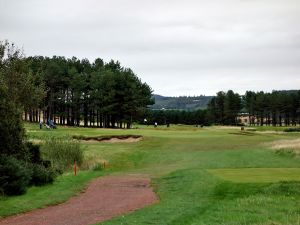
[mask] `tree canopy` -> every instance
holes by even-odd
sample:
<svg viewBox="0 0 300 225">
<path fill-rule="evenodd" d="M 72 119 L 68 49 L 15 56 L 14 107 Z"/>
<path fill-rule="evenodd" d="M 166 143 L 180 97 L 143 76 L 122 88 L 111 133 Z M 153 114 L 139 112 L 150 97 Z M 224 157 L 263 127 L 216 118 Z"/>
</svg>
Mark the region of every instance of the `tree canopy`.
<svg viewBox="0 0 300 225">
<path fill-rule="evenodd" d="M 70 59 L 63 57 L 59 57 L 55 56 L 51 58 L 39 56 L 25 58 L 31 74 L 38 74 L 39 79 L 43 81 L 47 91 L 45 96 L 42 102 L 38 108 L 31 107 L 26 110 L 26 119 L 33 121 L 38 121 L 42 120 L 46 121 L 50 119 L 54 121 L 58 124 L 74 125 L 79 126 L 83 120 L 83 126 L 112 127 L 129 127 L 133 121 L 138 119 L 145 109 L 147 105 L 153 104 L 151 88 L 137 77 L 131 69 L 122 67 L 120 62 L 112 60 L 108 63 L 103 62 L 103 60 L 98 58 L 92 63 L 87 59 L 80 60 L 74 57 Z"/>
</svg>

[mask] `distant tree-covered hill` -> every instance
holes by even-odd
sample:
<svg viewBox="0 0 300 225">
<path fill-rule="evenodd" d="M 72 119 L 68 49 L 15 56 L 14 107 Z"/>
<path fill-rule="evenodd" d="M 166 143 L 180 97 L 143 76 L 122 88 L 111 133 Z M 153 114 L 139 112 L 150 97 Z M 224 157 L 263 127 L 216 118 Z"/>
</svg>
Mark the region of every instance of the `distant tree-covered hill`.
<svg viewBox="0 0 300 225">
<path fill-rule="evenodd" d="M 202 109 L 206 108 L 208 103 L 212 98 L 212 96 L 196 96 L 192 97 L 188 96 L 172 97 L 167 97 L 159 95 L 153 95 L 153 96 L 155 100 L 155 104 L 149 107 L 152 109 L 160 109 L 164 108 L 165 109 L 186 110 L 193 110 Z"/>
</svg>

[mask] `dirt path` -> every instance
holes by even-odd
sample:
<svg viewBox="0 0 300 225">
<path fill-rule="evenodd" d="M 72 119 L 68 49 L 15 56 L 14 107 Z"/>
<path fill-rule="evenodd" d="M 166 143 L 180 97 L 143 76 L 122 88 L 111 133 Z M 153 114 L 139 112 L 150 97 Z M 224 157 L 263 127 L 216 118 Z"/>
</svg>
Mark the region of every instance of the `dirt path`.
<svg viewBox="0 0 300 225">
<path fill-rule="evenodd" d="M 119 215 L 127 213 L 159 201 L 150 186 L 150 179 L 148 178 L 136 176 L 109 176 L 107 177 L 99 178 L 91 182 L 85 192 L 73 197 L 66 202 L 61 204 L 31 211 L 26 213 L 14 216 L 8 217 L 4 219 L 0 219 L 0 225 L 14 224 L 15 225 L 83 225 L 92 224 L 106 220 Z"/>
</svg>

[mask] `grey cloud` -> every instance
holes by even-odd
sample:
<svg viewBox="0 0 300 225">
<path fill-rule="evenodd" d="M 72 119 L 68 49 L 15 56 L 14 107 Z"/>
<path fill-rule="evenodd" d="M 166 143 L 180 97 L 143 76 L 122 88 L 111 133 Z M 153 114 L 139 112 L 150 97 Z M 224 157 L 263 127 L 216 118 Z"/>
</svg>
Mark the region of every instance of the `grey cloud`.
<svg viewBox="0 0 300 225">
<path fill-rule="evenodd" d="M 81 58 L 86 57 L 92 60 L 98 56 L 107 60 L 112 58 L 120 60 L 123 65 L 131 68 L 158 93 L 169 95 L 202 94 L 212 94 L 219 90 L 228 88 L 241 92 L 248 89 L 257 90 L 290 89 L 300 85 L 299 79 L 300 65 L 300 32 L 298 25 L 300 18 L 300 4 L 298 0 L 213 0 L 209 1 L 199 0 L 151 0 L 67 0 L 63 1 L 37 0 L 18 1 L 14 0 L 0 0 L 0 6 L 3 10 L 0 15 L 0 37 L 9 39 L 25 49 L 26 55 L 63 55 L 70 57 L 74 55 Z M 282 75 L 286 78 L 283 82 Z"/>
</svg>

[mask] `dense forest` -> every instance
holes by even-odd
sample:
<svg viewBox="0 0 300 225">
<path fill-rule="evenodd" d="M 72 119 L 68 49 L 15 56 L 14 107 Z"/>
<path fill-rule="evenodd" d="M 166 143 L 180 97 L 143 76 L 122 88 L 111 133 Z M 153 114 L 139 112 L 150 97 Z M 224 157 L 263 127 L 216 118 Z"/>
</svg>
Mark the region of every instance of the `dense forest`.
<svg viewBox="0 0 300 225">
<path fill-rule="evenodd" d="M 250 125 L 264 125 L 283 126 L 281 125 L 290 126 L 290 125 L 295 126 L 300 123 L 300 90 L 296 91 L 274 91 L 271 93 L 257 92 L 247 91 L 243 97 L 244 106 L 249 118 Z"/>
<path fill-rule="evenodd" d="M 237 117 L 242 109 L 243 108 L 243 104 L 241 96 L 239 94 L 235 93 L 231 90 L 227 91 L 229 92 L 221 92 L 223 91 L 218 92 L 216 96 L 212 98 L 208 105 L 207 112 L 207 116 L 206 118 L 209 123 L 219 124 L 224 125 L 236 125 L 238 124 Z"/>
<path fill-rule="evenodd" d="M 119 62 L 111 61 L 107 64 L 101 59 L 97 59 L 92 63 L 87 59 L 80 60 L 74 57 L 70 59 L 56 56 L 52 57 L 35 56 L 24 58 L 24 62 L 29 74 L 33 75 L 37 86 L 44 86 L 45 90 L 45 95 L 39 105 L 29 105 L 25 108 L 24 119 L 33 122 L 46 122 L 50 119 L 57 124 L 76 126 L 113 127 L 130 127 L 132 122 L 142 115 L 147 105 L 153 104 L 151 88 L 134 74 L 132 70 L 121 66 Z"/>
<path fill-rule="evenodd" d="M 148 110 L 145 114 L 146 122 L 144 121 L 140 121 L 140 123 L 143 123 L 147 125 L 152 125 L 156 122 L 159 125 L 177 124 L 198 125 L 209 125 L 207 120 L 206 118 L 207 114 L 207 110 L 195 110 L 191 111 L 181 110 Z"/>
<path fill-rule="evenodd" d="M 248 116 L 249 125 L 266 125 L 281 126 L 283 125 L 288 126 L 292 125 L 295 126 L 300 123 L 300 91 L 274 91 L 271 93 L 257 92 L 247 91 L 242 97 L 232 91 L 228 91 L 227 93 L 222 92 L 218 92 L 216 97 L 213 98 L 208 105 L 208 120 L 213 123 L 222 124 L 239 124 L 238 116 Z"/>
</svg>

